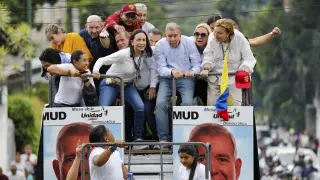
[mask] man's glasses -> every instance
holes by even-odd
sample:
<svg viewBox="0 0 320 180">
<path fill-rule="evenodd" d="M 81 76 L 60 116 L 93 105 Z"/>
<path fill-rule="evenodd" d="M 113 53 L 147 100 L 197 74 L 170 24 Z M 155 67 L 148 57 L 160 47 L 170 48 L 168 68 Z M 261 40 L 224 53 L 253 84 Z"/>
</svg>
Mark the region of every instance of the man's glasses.
<svg viewBox="0 0 320 180">
<path fill-rule="evenodd" d="M 126 13 L 125 16 L 127 19 L 136 19 L 136 13 L 130 12 L 132 13 Z"/>
<path fill-rule="evenodd" d="M 200 36 L 202 38 L 206 38 L 208 36 L 204 33 L 201 33 L 195 32 L 194 35 L 196 37 Z"/>
</svg>

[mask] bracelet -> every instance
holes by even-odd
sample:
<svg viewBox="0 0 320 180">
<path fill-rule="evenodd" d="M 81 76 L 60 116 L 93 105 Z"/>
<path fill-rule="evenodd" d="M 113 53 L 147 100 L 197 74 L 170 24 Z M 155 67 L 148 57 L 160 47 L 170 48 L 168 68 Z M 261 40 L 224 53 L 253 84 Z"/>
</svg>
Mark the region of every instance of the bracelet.
<svg viewBox="0 0 320 180">
<path fill-rule="evenodd" d="M 113 146 L 111 146 L 107 149 L 113 152 L 116 150 L 117 150 L 117 148 Z"/>
</svg>

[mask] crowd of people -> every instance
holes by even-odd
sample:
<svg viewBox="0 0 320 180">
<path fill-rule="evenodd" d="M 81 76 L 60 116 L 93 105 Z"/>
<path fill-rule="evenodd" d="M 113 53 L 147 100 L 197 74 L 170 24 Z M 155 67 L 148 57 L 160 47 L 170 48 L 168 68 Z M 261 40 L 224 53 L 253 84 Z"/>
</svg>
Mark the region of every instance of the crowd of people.
<svg viewBox="0 0 320 180">
<path fill-rule="evenodd" d="M 273 125 L 271 129 L 270 128 L 271 137 L 263 136 L 259 137 L 258 141 L 259 149 L 259 163 L 260 167 L 261 179 L 266 180 L 273 179 L 271 180 L 286 179 L 309 179 L 313 180 L 320 179 L 319 169 L 319 160 L 318 156 L 319 140 L 316 135 L 308 134 L 306 130 L 299 133 L 296 133 L 294 129 L 288 130 L 282 127 L 276 126 L 278 125 Z M 269 150 L 275 147 L 279 148 L 276 151 Z M 272 139 L 269 142 L 264 139 L 268 138 Z"/>
<path fill-rule="evenodd" d="M 37 155 L 33 154 L 31 145 L 27 144 L 24 148 L 24 154 L 19 153 L 21 152 L 16 152 L 14 160 L 10 163 L 10 171 L 6 172 L 3 172 L 2 168 L 0 166 L 0 180 L 33 180 L 34 178 L 36 165 L 37 163 Z"/>
<path fill-rule="evenodd" d="M 58 87 L 54 101 L 55 107 L 104 106 L 117 105 L 117 100 L 120 96 L 120 81 L 114 77 L 118 76 L 124 80 L 124 96 L 126 104 L 126 115 L 125 120 L 126 124 L 126 141 L 141 141 L 145 139 L 144 133 L 148 126 L 152 133 L 152 139 L 162 142 L 171 142 L 171 135 L 169 123 L 169 104 L 172 93 L 172 79 L 175 78 L 179 98 L 178 105 L 184 106 L 203 105 L 213 106 L 220 95 L 221 75 L 210 76 L 210 72 L 221 73 L 225 63 L 227 63 L 229 72 L 237 72 L 235 76 L 231 74 L 228 79 L 228 83 L 232 105 L 242 105 L 241 87 L 247 87 L 250 82 L 250 76 L 254 70 L 256 59 L 250 48 L 264 44 L 281 33 L 280 29 L 276 27 L 269 33 L 255 38 L 248 38 L 241 33 L 237 24 L 231 19 L 227 19 L 217 15 L 208 18 L 207 22 L 201 22 L 195 27 L 193 37 L 183 36 L 178 24 L 173 22 L 167 23 L 163 32 L 147 21 L 147 6 L 140 3 L 123 5 L 121 9 L 108 17 L 105 21 L 98 15 L 90 15 L 87 19 L 85 28 L 78 33 L 74 32 L 69 33 L 62 27 L 52 23 L 46 27 L 45 35 L 50 44 L 50 48 L 45 49 L 39 57 L 43 67 L 42 77 L 46 78 L 53 74 L 62 76 L 56 79 Z M 89 160 L 89 167 L 92 179 L 97 176 L 101 177 L 101 172 L 94 167 L 108 166 L 108 159 L 121 167 L 123 173 L 116 173 L 119 171 L 110 171 L 109 179 L 126 178 L 127 170 L 114 148 L 110 147 L 106 150 L 96 147 L 90 155 Z M 104 127 L 97 126 L 90 132 L 90 142 L 116 142 L 120 147 L 123 141 L 115 141 L 110 130 Z M 79 158 L 78 152 L 72 167 L 74 169 L 69 176 L 78 176 Z M 195 156 L 192 147 L 181 147 L 180 152 L 185 156 Z M 136 146 L 132 147 L 137 150 L 150 148 L 149 146 Z M 108 78 L 101 78 L 101 74 L 107 74 Z M 57 172 L 62 170 L 57 162 Z M 192 162 L 187 168 L 196 166 Z M 158 145 L 153 149 L 161 149 Z M 92 73 L 92 77 L 85 76 Z M 165 149 L 169 147 L 161 146 Z"/>
<path fill-rule="evenodd" d="M 128 104 L 127 112 L 133 114 L 127 118 L 125 123 L 129 123 L 131 128 L 127 130 L 128 138 L 134 141 L 140 141 L 144 139 L 143 134 L 146 122 L 153 135 L 151 139 L 166 142 L 172 140 L 169 130 L 168 107 L 172 89 L 172 78 L 177 78 L 176 85 L 180 100 L 179 105 L 185 106 L 200 105 L 214 105 L 220 93 L 221 76 L 210 76 L 210 72 L 221 73 L 226 54 L 228 50 L 228 66 L 229 72 L 241 71 L 246 73 L 240 76 L 243 82 L 247 82 L 254 68 L 256 61 L 250 47 L 262 45 L 281 33 L 279 28 L 275 28 L 268 34 L 252 39 L 246 37 L 239 31 L 239 27 L 232 19 L 224 19 L 217 15 L 208 18 L 207 22 L 202 22 L 196 26 L 193 36 L 189 37 L 182 35 L 178 24 L 172 22 L 167 24 L 164 33 L 147 21 L 147 6 L 138 2 L 138 4 L 125 4 L 121 9 L 108 17 L 104 23 L 102 18 L 96 15 L 89 16 L 84 29 L 77 33 L 67 33 L 65 29 L 54 24 L 46 26 L 45 35 L 52 46 L 44 50 L 39 58 L 43 66 L 42 76 L 46 78 L 49 74 L 66 75 L 57 80 L 59 86 L 54 102 L 57 107 L 91 106 L 95 105 L 106 106 L 116 105 L 120 90 L 120 81 L 115 78 L 100 79 L 101 74 L 122 77 L 125 86 L 124 91 L 126 104 Z M 228 84 L 233 105 L 241 105 L 241 90 L 237 86 L 234 76 L 229 76 Z M 92 73 L 94 78 L 84 76 Z M 140 149 L 147 148 L 141 146 Z M 95 89 L 96 93 L 91 92 Z"/>
</svg>

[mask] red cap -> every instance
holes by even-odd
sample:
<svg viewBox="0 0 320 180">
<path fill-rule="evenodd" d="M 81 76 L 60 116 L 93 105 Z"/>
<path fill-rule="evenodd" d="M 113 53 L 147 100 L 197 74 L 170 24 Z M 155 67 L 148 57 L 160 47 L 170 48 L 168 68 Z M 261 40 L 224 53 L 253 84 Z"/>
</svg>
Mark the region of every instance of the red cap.
<svg viewBox="0 0 320 180">
<path fill-rule="evenodd" d="M 250 74 L 247 72 L 241 70 L 236 72 L 235 77 L 236 88 L 245 89 L 252 87 L 251 86 L 251 81 Z"/>
<path fill-rule="evenodd" d="M 121 10 L 123 14 L 124 13 L 129 13 L 133 12 L 136 13 L 136 6 L 133 4 L 127 4 L 123 5 Z"/>
</svg>

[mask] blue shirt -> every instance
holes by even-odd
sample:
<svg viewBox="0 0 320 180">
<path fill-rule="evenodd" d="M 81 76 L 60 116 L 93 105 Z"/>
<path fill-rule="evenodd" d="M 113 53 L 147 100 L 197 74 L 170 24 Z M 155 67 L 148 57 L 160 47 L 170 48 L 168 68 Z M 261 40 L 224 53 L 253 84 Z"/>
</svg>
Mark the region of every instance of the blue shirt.
<svg viewBox="0 0 320 180">
<path fill-rule="evenodd" d="M 171 76 L 171 70 L 176 69 L 182 71 L 182 73 L 186 73 L 189 70 L 193 70 L 196 74 L 200 73 L 202 60 L 201 61 L 200 55 L 194 42 L 187 37 L 185 36 L 181 36 L 180 42 L 178 46 L 176 48 L 172 48 L 166 38 L 162 38 L 155 46 L 154 56 L 157 63 L 157 72 L 158 72 L 160 76 Z"/>
<path fill-rule="evenodd" d="M 90 68 L 91 72 L 95 63 L 100 57 L 104 57 L 109 55 L 115 52 L 114 45 L 114 39 L 110 32 L 109 35 L 110 43 L 110 47 L 108 48 L 104 48 L 101 44 L 99 37 L 93 39 L 87 31 L 86 29 L 82 29 L 79 34 L 84 40 L 93 57 L 93 60 L 90 66 Z M 102 73 L 105 74 L 105 73 L 106 72 Z"/>
</svg>

